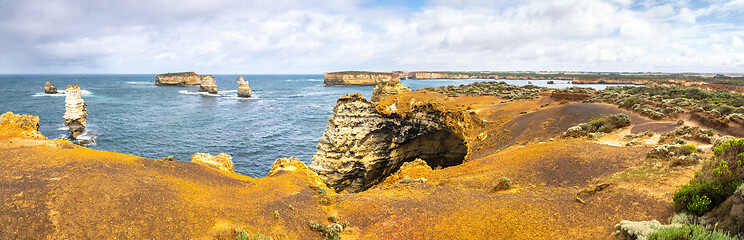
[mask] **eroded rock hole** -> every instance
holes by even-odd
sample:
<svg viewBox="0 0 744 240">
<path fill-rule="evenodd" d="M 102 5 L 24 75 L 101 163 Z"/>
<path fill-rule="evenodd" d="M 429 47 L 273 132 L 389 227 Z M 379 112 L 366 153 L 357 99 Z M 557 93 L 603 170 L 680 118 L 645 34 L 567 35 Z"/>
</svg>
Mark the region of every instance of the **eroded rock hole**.
<svg viewBox="0 0 744 240">
<path fill-rule="evenodd" d="M 467 153 L 467 148 L 464 141 L 449 131 L 440 130 L 411 139 L 394 150 L 392 156 L 397 156 L 399 164 L 396 168 L 399 168 L 402 163 L 412 161 L 419 157 L 426 162 L 432 168 L 442 167 L 443 168 L 458 165 L 463 163 L 464 158 Z"/>
</svg>

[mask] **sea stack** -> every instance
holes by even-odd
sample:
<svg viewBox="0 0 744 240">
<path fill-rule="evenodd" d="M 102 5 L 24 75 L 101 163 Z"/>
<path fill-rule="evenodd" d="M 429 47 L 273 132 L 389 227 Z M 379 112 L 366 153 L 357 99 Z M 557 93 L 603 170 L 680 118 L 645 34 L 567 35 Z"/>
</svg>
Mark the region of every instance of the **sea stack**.
<svg viewBox="0 0 744 240">
<path fill-rule="evenodd" d="M 249 86 L 249 83 L 246 81 L 244 79 L 241 75 L 237 80 L 238 86 L 238 91 L 237 93 L 238 97 L 251 97 L 252 93 L 252 92 Z"/>
<path fill-rule="evenodd" d="M 213 76 L 211 75 L 200 75 L 201 84 L 199 89 L 198 92 L 207 92 L 211 94 L 217 94 L 217 87 L 216 82 Z"/>
<path fill-rule="evenodd" d="M 46 82 L 44 89 L 45 94 L 54 94 L 58 93 L 57 88 L 49 82 Z"/>
<path fill-rule="evenodd" d="M 69 130 L 73 138 L 77 139 L 77 137 L 83 133 L 86 127 L 86 122 L 87 114 L 86 105 L 84 101 L 81 97 L 81 91 L 79 85 L 68 85 L 68 86 L 65 92 L 66 96 L 65 101 L 65 108 L 66 110 L 64 115 L 65 123 Z"/>
<path fill-rule="evenodd" d="M 178 73 L 169 73 L 157 75 L 155 83 L 157 85 L 164 85 L 185 86 L 191 86 L 200 84 L 200 76 L 193 72 L 180 72 Z"/>
<path fill-rule="evenodd" d="M 401 93 L 411 91 L 410 88 L 404 85 L 398 80 L 389 81 L 377 84 L 374 89 L 370 100 L 373 102 L 377 102 L 390 96 Z"/>
</svg>

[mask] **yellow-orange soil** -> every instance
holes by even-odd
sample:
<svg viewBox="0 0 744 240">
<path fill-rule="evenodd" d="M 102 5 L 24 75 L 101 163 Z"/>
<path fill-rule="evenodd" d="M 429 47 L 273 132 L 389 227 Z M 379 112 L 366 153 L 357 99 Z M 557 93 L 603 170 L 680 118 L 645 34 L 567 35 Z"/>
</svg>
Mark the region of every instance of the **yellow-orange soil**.
<svg viewBox="0 0 744 240">
<path fill-rule="evenodd" d="M 410 164 L 380 184 L 364 192 L 338 194 L 327 188 L 305 165 L 293 159 L 279 159 L 267 177 L 257 179 L 188 162 L 169 161 L 88 149 L 60 140 L 46 140 L 19 134 L 12 124 L 0 128 L 0 234 L 3 238 L 43 239 L 112 239 L 119 238 L 152 239 L 178 238 L 235 239 L 234 229 L 239 227 L 252 235 L 258 233 L 278 239 L 323 239 L 307 225 L 311 220 L 326 225 L 331 214 L 350 224 L 342 234 L 342 239 L 608 239 L 614 224 L 622 220 L 665 220 L 673 211 L 670 195 L 681 180 L 689 179 L 696 166 L 668 172 L 669 178 L 622 177 L 617 174 L 643 164 L 648 147 L 629 147 L 613 146 L 580 139 L 561 139 L 559 135 L 569 127 L 594 118 L 625 111 L 606 104 L 559 103 L 546 95 L 534 100 L 507 101 L 489 96 L 466 96 L 451 98 L 433 92 L 415 91 L 395 95 L 382 100 L 378 106 L 379 112 L 407 117 L 413 109 L 432 108 L 445 114 L 446 121 L 469 145 L 468 160 L 461 165 L 440 169 L 432 169 L 424 165 Z M 602 191 L 582 195 L 585 205 L 574 200 L 579 190 L 603 180 L 612 181 L 613 185 Z M 514 182 L 510 190 L 494 192 L 490 188 L 503 176 Z M 631 113 L 634 126 L 652 121 Z M 423 179 L 427 181 L 401 182 L 402 178 Z"/>
</svg>

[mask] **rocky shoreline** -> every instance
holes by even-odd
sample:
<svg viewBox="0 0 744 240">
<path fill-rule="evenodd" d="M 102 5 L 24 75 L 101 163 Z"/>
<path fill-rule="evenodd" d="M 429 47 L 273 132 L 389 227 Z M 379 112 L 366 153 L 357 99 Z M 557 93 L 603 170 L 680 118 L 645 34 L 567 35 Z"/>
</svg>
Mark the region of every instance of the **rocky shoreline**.
<svg viewBox="0 0 744 240">
<path fill-rule="evenodd" d="M 5 113 L 0 119 L 0 192 L 0 225 L 0 235 L 16 238 L 185 238 L 234 239 L 240 234 L 271 236 L 275 239 L 412 239 L 503 236 L 516 238 L 549 239 L 564 238 L 581 239 L 634 237 L 638 225 L 624 220 L 661 220 L 665 225 L 675 212 L 676 191 L 697 176 L 698 169 L 712 171 L 724 156 L 737 156 L 744 148 L 722 136 L 744 137 L 737 113 L 742 110 L 738 94 L 725 95 L 681 89 L 617 88 L 600 91 L 578 88 L 559 90 L 531 86 L 519 87 L 496 82 L 487 82 L 410 91 L 393 80 L 377 86 L 371 102 L 358 93 L 339 97 L 309 167 L 295 158 L 279 158 L 265 178 L 251 178 L 233 172 L 230 155 L 194 154 L 190 162 L 146 158 L 85 148 L 63 140 L 48 140 L 38 132 L 38 117 Z M 708 216 L 733 234 L 742 233 L 737 222 L 742 197 L 741 188 L 708 209 Z M 622 116 L 622 124 L 604 128 L 607 118 Z M 727 168 L 735 175 L 741 169 L 733 157 Z M 725 126 L 698 119 L 730 119 Z M 80 99 L 70 106 L 84 112 L 84 102 Z M 576 129 L 588 132 L 572 138 Z M 694 151 L 699 161 L 687 161 Z M 656 119 L 651 110 L 666 114 Z M 650 224 L 653 231 L 666 227 Z M 674 114 L 663 109 L 678 107 Z M 684 156 L 681 165 L 676 152 Z"/>
</svg>

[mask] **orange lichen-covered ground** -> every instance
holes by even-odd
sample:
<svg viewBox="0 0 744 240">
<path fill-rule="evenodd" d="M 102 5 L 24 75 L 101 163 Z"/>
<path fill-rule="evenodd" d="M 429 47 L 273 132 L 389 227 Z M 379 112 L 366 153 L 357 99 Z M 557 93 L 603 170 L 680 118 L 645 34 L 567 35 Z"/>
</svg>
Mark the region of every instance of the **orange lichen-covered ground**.
<svg viewBox="0 0 744 240">
<path fill-rule="evenodd" d="M 607 104 L 587 104 L 553 101 L 546 95 L 534 100 L 505 101 L 492 96 L 466 96 L 449 98 L 438 93 L 415 91 L 383 99 L 378 107 L 382 114 L 405 116 L 413 109 L 429 108 L 444 114 L 444 120 L 468 143 L 469 151 L 464 164 L 442 169 L 432 169 L 427 166 L 409 164 L 377 186 L 360 193 L 336 194 L 319 182 L 318 177 L 297 160 L 279 159 L 267 177 L 256 179 L 187 162 L 176 162 L 87 149 L 62 140 L 44 140 L 17 133 L 18 124 L 4 124 L 0 130 L 0 233 L 4 238 L 45 239 L 178 238 L 235 239 L 234 228 L 241 228 L 251 235 L 260 234 L 278 239 L 323 239 L 320 233 L 312 231 L 308 224 L 311 220 L 327 225 L 331 215 L 349 224 L 341 234 L 342 239 L 607 239 L 620 220 L 666 220 L 674 210 L 669 195 L 677 186 L 651 186 L 638 190 L 631 186 L 651 182 L 643 177 L 623 178 L 620 173 L 644 164 L 648 147 L 619 147 L 583 139 L 563 139 L 559 136 L 567 128 L 590 119 L 624 111 Z M 586 204 L 579 203 L 575 196 L 580 190 L 607 180 L 611 186 L 603 191 L 581 195 Z M 490 189 L 503 176 L 514 182 L 510 190 L 494 192 Z M 647 126 L 652 121 L 630 113 L 634 126 Z M 694 171 L 675 171 L 674 179 L 689 179 Z M 652 182 L 663 182 L 666 177 L 657 177 Z M 669 181 L 669 185 L 679 185 L 678 181 Z M 421 181 L 402 181 L 406 178 Z"/>
</svg>

